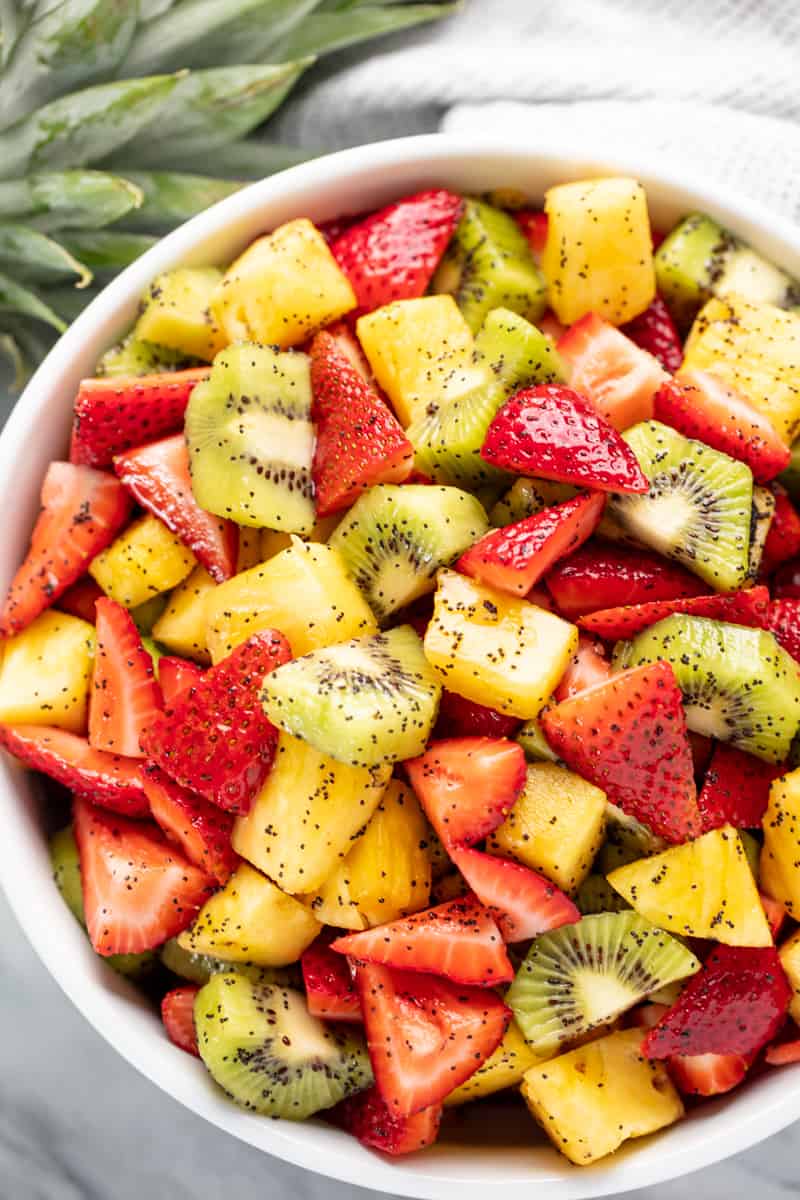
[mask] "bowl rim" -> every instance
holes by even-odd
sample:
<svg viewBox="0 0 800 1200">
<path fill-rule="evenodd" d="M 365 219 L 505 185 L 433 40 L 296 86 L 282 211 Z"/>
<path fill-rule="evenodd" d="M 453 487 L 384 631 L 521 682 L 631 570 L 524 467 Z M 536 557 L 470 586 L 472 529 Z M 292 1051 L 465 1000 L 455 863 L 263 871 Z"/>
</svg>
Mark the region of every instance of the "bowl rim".
<svg viewBox="0 0 800 1200">
<path fill-rule="evenodd" d="M 586 153 L 585 146 L 559 153 L 532 137 L 503 140 L 434 134 L 373 143 L 313 159 L 243 188 L 168 234 L 104 288 L 55 345 L 26 386 L 0 436 L 0 492 L 11 498 L 14 474 L 48 409 L 53 406 L 52 381 L 67 376 L 86 339 L 104 325 L 120 327 L 122 309 L 130 313 L 153 276 L 188 257 L 198 244 L 280 201 L 291 205 L 295 194 L 382 172 L 402 186 L 403 172 L 423 167 L 447 175 L 448 167 L 471 160 L 497 164 L 536 160 L 554 180 L 612 173 L 631 174 L 686 200 L 686 209 L 700 206 L 780 259 L 790 259 L 800 274 L 800 227 L 720 182 L 710 184 L 673 163 L 665 169 L 654 156 Z M 362 1150 L 354 1141 L 345 1152 L 335 1131 L 313 1124 L 310 1138 L 288 1122 L 269 1122 L 238 1109 L 226 1099 L 222 1108 L 212 1084 L 203 1085 L 188 1068 L 197 1065 L 168 1043 L 154 1045 L 150 1025 L 120 1031 L 120 1000 L 132 1001 L 133 989 L 97 962 L 64 905 L 41 919 L 47 903 L 29 877 L 31 865 L 42 866 L 42 838 L 21 816 L 20 796 L 35 790 L 5 762 L 0 780 L 0 812 L 4 817 L 10 843 L 0 861 L 0 883 L 25 934 L 44 966 L 94 1029 L 142 1074 L 193 1112 L 244 1141 L 295 1165 L 343 1182 L 428 1200 L 477 1200 L 485 1194 L 486 1181 L 457 1171 L 444 1174 L 411 1167 Z M 560 1159 L 557 1174 L 540 1178 L 532 1172 L 498 1179 L 513 1200 L 537 1186 L 544 1197 L 562 1200 L 621 1192 L 667 1181 L 747 1149 L 800 1117 L 800 1076 L 792 1086 L 771 1089 L 786 1093 L 763 1104 L 745 1104 L 746 1093 L 725 1104 L 725 1119 L 687 1149 L 679 1144 L 646 1165 L 625 1151 L 595 1167 L 576 1170 Z M 86 972 L 77 968 L 83 953 Z M 709 1114 L 723 1111 L 711 1104 Z"/>
</svg>

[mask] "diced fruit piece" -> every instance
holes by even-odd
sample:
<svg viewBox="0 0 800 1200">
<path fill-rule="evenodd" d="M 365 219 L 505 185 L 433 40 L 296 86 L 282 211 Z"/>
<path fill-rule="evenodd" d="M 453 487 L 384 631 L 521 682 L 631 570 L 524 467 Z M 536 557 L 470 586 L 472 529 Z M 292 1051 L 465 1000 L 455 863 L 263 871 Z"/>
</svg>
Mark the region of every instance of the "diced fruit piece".
<svg viewBox="0 0 800 1200">
<path fill-rule="evenodd" d="M 197 986 L 188 985 L 171 990 L 163 996 L 161 1003 L 161 1014 L 163 1023 L 169 1039 L 179 1048 L 200 1058 L 194 1024 L 194 1008 L 195 998 L 199 990 Z"/>
<path fill-rule="evenodd" d="M 217 586 L 204 568 L 198 565 L 171 593 L 164 611 L 153 626 L 152 632 L 157 641 L 175 653 L 206 665 L 212 661 L 207 646 L 207 611 L 210 595 Z"/>
<path fill-rule="evenodd" d="M 305 354 L 279 351 L 267 345 L 239 341 L 216 356 L 208 379 L 194 388 L 187 407 L 185 429 L 193 494 L 198 504 L 207 511 L 244 525 L 307 534 L 315 523 L 312 471 L 314 432 L 311 417 L 310 359 Z"/>
<path fill-rule="evenodd" d="M 319 329 L 351 311 L 356 306 L 356 297 L 350 283 L 333 256 L 322 235 L 308 219 L 297 219 L 282 225 L 272 233 L 256 239 L 228 269 L 211 300 L 211 310 L 229 342 L 248 341 L 286 349 L 300 344 Z"/>
<path fill-rule="evenodd" d="M 576 552 L 549 572 L 546 582 L 559 610 L 567 619 L 572 620 L 597 610 L 697 595 L 704 590 L 699 580 L 681 567 L 645 551 L 595 541 Z"/>
<path fill-rule="evenodd" d="M 441 696 L 438 719 L 435 732 L 438 738 L 484 737 L 501 738 L 513 736 L 519 725 L 518 719 L 501 713 L 496 710 L 466 699 L 456 693 L 443 689 Z"/>
<path fill-rule="evenodd" d="M 247 570 L 274 557 L 282 551 L 294 544 L 292 535 L 274 530 L 264 529 L 259 532 L 259 550 L 257 559 L 252 562 L 242 564 L 240 571 Z M 304 535 L 302 540 L 307 543 L 326 543 L 341 519 L 341 513 L 336 513 L 316 521 L 312 530 L 308 535 Z M 240 528 L 240 538 L 244 530 Z"/>
<path fill-rule="evenodd" d="M 491 913 L 505 941 L 510 943 L 524 941 L 541 933 L 578 920 L 580 915 L 574 904 L 548 880 L 519 863 L 477 850 L 464 847 L 451 850 L 453 860 L 470 887 Z"/>
<path fill-rule="evenodd" d="M 608 803 L 606 817 L 606 839 L 597 857 L 595 867 L 604 875 L 619 866 L 650 856 L 667 848 L 668 844 L 666 840 L 654 834 L 647 826 L 625 812 L 614 804 Z"/>
<path fill-rule="evenodd" d="M 433 1144 L 437 1138 L 441 1116 L 441 1105 L 432 1105 L 409 1117 L 399 1117 L 392 1113 L 375 1086 L 340 1103 L 331 1115 L 332 1121 L 355 1137 L 364 1145 L 393 1156 L 398 1156 L 416 1152 Z"/>
<path fill-rule="evenodd" d="M 96 650 L 89 716 L 89 742 L 94 749 L 134 758 L 144 756 L 140 746 L 140 736 L 154 721 L 163 707 L 163 697 L 154 671 L 153 662 L 129 613 L 113 600 L 104 597 L 97 601 Z"/>
<path fill-rule="evenodd" d="M 455 572 L 443 571 L 439 574 L 433 618 L 425 635 L 425 655 L 443 685 L 467 698 L 524 720 L 536 716 L 547 701 L 577 646 L 577 632 L 574 627 L 530 603 L 479 584 Z"/>
<path fill-rule="evenodd" d="M 559 703 L 598 683 L 607 682 L 611 674 L 611 666 L 602 651 L 602 644 L 584 634 L 580 634 L 578 648 L 572 657 L 563 676 L 554 693 L 554 700 Z"/>
<path fill-rule="evenodd" d="M 168 775 L 182 786 L 198 793 L 221 808 L 238 813 L 247 812 L 272 765 L 277 741 L 277 732 L 263 714 L 259 701 L 259 691 L 266 675 L 291 657 L 289 646 L 281 634 L 274 631 L 260 631 L 206 673 L 196 686 L 179 696 L 174 707 L 159 715 L 142 737 L 142 750 Z"/>
<path fill-rule="evenodd" d="M 771 1066 L 779 1066 L 788 1065 L 800 1061 L 800 1039 L 796 1037 L 797 1031 L 796 1026 L 793 1031 L 796 1036 L 777 1041 L 767 1048 L 765 1055 L 765 1062 Z"/>
<path fill-rule="evenodd" d="M 342 956 L 330 948 L 329 939 L 324 933 L 300 956 L 308 1010 L 312 1016 L 329 1020 L 361 1022 L 361 1009 L 350 966 Z"/>
<path fill-rule="evenodd" d="M 548 282 L 549 302 L 559 320 L 569 325 L 588 313 L 595 312 L 615 324 L 623 324 L 644 311 L 654 298 L 656 290 L 650 227 L 644 188 L 635 179 L 621 177 L 579 181 L 550 188 L 545 195 L 545 209 L 548 219 L 548 232 L 541 265 Z"/>
<path fill-rule="evenodd" d="M 670 931 L 687 936 L 713 939 L 727 945 L 753 947 L 772 946 L 772 939 L 741 838 L 732 826 L 724 826 L 684 845 L 671 847 L 663 853 L 622 866 L 608 875 L 609 883 L 643 916 Z"/>
<path fill-rule="evenodd" d="M 800 915 L 800 861 L 798 857 L 798 845 L 800 841 L 800 770 L 795 770 L 773 782 L 770 788 L 767 808 L 763 818 L 764 844 L 761 855 L 760 870 L 761 886 L 767 894 L 784 905 L 790 915 L 795 919 Z"/>
<path fill-rule="evenodd" d="M 682 342 L 669 311 L 663 299 L 658 294 L 646 309 L 623 327 L 623 333 L 638 346 L 657 359 L 666 371 L 673 373 L 680 368 L 683 356 Z"/>
<path fill-rule="evenodd" d="M 152 766 L 143 772 L 143 783 L 152 815 L 165 834 L 181 848 L 189 861 L 202 868 L 223 886 L 235 870 L 239 860 L 231 845 L 233 816 L 177 784 L 156 767 Z"/>
<path fill-rule="evenodd" d="M 788 915 L 785 906 L 780 902 L 775 900 L 761 891 L 760 896 L 761 901 L 771 932 L 774 941 L 777 942 Z"/>
<path fill-rule="evenodd" d="M 93 624 L 95 619 L 95 605 L 97 600 L 105 594 L 95 581 L 88 575 L 84 575 L 74 584 L 69 587 L 59 598 L 57 602 L 58 610 Z"/>
<path fill-rule="evenodd" d="M 489 989 L 478 989 L 375 964 L 357 964 L 356 983 L 360 997 L 370 1056 L 378 1089 L 391 1114 L 409 1116 L 433 1104 L 437 1104 L 478 1069 L 500 1044 L 511 1016 L 503 1001 Z"/>
<path fill-rule="evenodd" d="M 122 953 L 137 953 L 157 946 L 189 925 L 213 888 L 214 882 L 205 872 L 189 863 L 168 841 L 156 825 L 133 821 L 94 807 L 77 797 L 74 803 L 74 829 L 79 852 L 87 929 L 95 952 L 104 956 Z"/>
<path fill-rule="evenodd" d="M 200 268 L 179 268 L 156 277 L 145 298 L 143 311 L 134 328 L 134 336 L 139 339 L 176 350 L 184 355 L 209 361 L 231 340 L 216 314 L 211 312 L 211 303 L 223 274 L 215 267 Z"/>
<path fill-rule="evenodd" d="M 251 962 L 228 962 L 214 956 L 193 953 L 184 949 L 179 943 L 177 938 L 171 938 L 159 949 L 159 958 L 165 968 L 180 978 L 202 985 L 217 974 L 240 974 L 255 982 L 294 987 L 300 984 L 302 977 L 296 963 L 284 968 L 264 967 Z"/>
<path fill-rule="evenodd" d="M 104 352 L 98 362 L 96 369 L 97 376 L 106 378 L 129 377 L 135 378 L 152 375 L 162 374 L 166 375 L 176 373 L 179 369 L 188 365 L 186 356 L 179 351 L 137 338 L 131 333 Z M 136 442 L 142 442 L 145 438 L 139 438 Z"/>
<path fill-rule="evenodd" d="M 579 913 L 585 915 L 621 912 L 631 908 L 624 899 L 616 893 L 603 875 L 592 872 L 584 880 L 575 894 L 575 903 Z"/>
<path fill-rule="evenodd" d="M 105 549 L 90 562 L 89 572 L 107 595 L 126 608 L 137 607 L 153 597 L 178 585 L 188 576 L 195 564 L 195 557 L 172 532 L 155 516 L 145 515 L 134 522 Z"/>
<path fill-rule="evenodd" d="M 490 513 L 490 524 L 495 527 L 503 527 L 537 514 L 547 508 L 573 498 L 579 493 L 573 485 L 544 480 L 519 477 L 499 501 L 495 504 Z"/>
<path fill-rule="evenodd" d="M 255 982 L 240 975 L 215 975 L 199 992 L 195 1002 L 195 1022 L 199 1052 L 211 1076 L 227 1094 L 251 1113 L 301 1121 L 370 1085 L 373 1079 L 363 1040 L 356 1031 L 330 1028 L 308 1013 L 303 993 L 290 988 Z"/>
<path fill-rule="evenodd" d="M 668 1065 L 669 1073 L 674 1083 L 683 1094 L 688 1095 L 708 1097 L 726 1093 L 741 1083 L 745 1078 L 749 1065 L 749 1058 L 736 1054 L 707 1053 L 698 1055 L 675 1055 L 670 1057 Z"/>
<path fill-rule="evenodd" d="M 549 745 L 542 730 L 540 719 L 538 717 L 525 722 L 518 732 L 515 740 L 521 745 L 528 761 L 534 762 L 545 761 L 556 762 L 558 757 Z"/>
<path fill-rule="evenodd" d="M 717 743 L 698 799 L 703 822 L 703 832 L 728 824 L 738 828 L 755 829 L 760 828 L 767 807 L 770 784 L 783 773 L 783 765 L 772 766 L 726 743 Z"/>
<path fill-rule="evenodd" d="M 587 1165 L 612 1153 L 627 1139 L 652 1133 L 679 1120 L 685 1111 L 664 1065 L 647 1061 L 640 1053 L 641 1030 L 631 1029 L 612 1033 L 526 1072 L 521 1090 L 525 1101 L 556 1147 L 574 1164 Z M 602 1089 L 603 1103 L 598 1103 L 598 1089 Z"/>
<path fill-rule="evenodd" d="M 766 587 L 756 587 L 736 592 L 658 601 L 597 611 L 579 618 L 578 625 L 596 635 L 609 640 L 632 637 L 674 613 L 688 614 L 740 625 L 762 627 L 768 622 L 769 606 L 769 593 Z"/>
<path fill-rule="evenodd" d="M 780 959 L 783 970 L 793 991 L 789 1010 L 792 1018 L 797 1023 L 800 1018 L 800 931 L 796 931 L 780 946 Z"/>
<path fill-rule="evenodd" d="M 247 815 L 238 819 L 233 834 L 233 845 L 239 854 L 291 893 L 308 892 L 320 887 L 335 869 L 373 814 L 390 779 L 390 766 L 363 767 L 346 764 L 321 753 L 304 741 L 281 732 L 272 768 Z"/>
<path fill-rule="evenodd" d="M 85 731 L 95 649 L 95 633 L 91 625 L 81 619 L 56 611 L 44 611 L 21 632 L 0 643 L 0 721 L 6 724 L 53 726 L 76 733 Z"/>
<path fill-rule="evenodd" d="M 774 596 L 781 599 L 785 598 L 800 599 L 800 561 L 796 558 L 791 561 L 783 564 L 772 581 L 772 590 Z M 74 615 L 82 615 L 76 611 Z"/>
<path fill-rule="evenodd" d="M 668 376 L 658 361 L 613 325 L 593 312 L 581 318 L 558 341 L 558 352 L 566 366 L 570 387 L 587 398 L 615 429 L 621 431 L 653 416 L 655 395 Z"/>
<path fill-rule="evenodd" d="M 527 240 L 535 261 L 539 265 L 546 242 L 548 227 L 548 216 L 543 210 L 521 209 L 514 212 L 514 218 Z"/>
<path fill-rule="evenodd" d="M 775 600 L 770 604 L 766 621 L 767 626 L 775 636 L 780 644 L 796 661 L 800 662 L 800 598 L 789 597 Z"/>
<path fill-rule="evenodd" d="M 162 691 L 165 707 L 169 708 L 173 706 L 180 693 L 197 684 L 202 678 L 204 673 L 202 669 L 193 662 L 174 656 L 164 655 L 159 661 L 159 681 Z"/>
<path fill-rule="evenodd" d="M 773 492 L 775 500 L 775 506 L 772 519 L 769 525 L 760 564 L 760 570 L 765 575 L 772 573 L 777 567 L 800 553 L 800 516 L 786 493 L 779 485 L 774 485 Z"/>
<path fill-rule="evenodd" d="M 521 1084 L 525 1071 L 538 1063 L 539 1058 L 527 1043 L 516 1023 L 511 1020 L 501 1042 L 493 1053 L 473 1074 L 446 1097 L 445 1107 L 457 1106 Z"/>
<path fill-rule="evenodd" d="M 761 562 L 777 506 L 775 492 L 770 488 L 754 485 L 748 561 L 747 583 L 751 584 L 757 581 L 761 572 Z"/>
</svg>

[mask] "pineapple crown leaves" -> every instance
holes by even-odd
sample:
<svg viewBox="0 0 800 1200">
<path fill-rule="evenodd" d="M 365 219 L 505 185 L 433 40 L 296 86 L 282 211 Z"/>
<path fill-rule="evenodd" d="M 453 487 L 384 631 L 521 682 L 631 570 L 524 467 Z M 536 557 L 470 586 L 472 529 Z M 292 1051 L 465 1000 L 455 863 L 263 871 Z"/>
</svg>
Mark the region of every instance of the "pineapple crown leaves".
<svg viewBox="0 0 800 1200">
<path fill-rule="evenodd" d="M 10 361 L 18 382 L 105 281 L 152 245 L 156 238 L 241 187 L 245 180 L 262 177 L 303 160 L 309 154 L 251 136 L 278 109 L 302 75 L 320 55 L 446 16 L 460 6 L 458 2 L 407 3 L 403 0 L 138 0 L 0 0 L 0 353 Z"/>
</svg>

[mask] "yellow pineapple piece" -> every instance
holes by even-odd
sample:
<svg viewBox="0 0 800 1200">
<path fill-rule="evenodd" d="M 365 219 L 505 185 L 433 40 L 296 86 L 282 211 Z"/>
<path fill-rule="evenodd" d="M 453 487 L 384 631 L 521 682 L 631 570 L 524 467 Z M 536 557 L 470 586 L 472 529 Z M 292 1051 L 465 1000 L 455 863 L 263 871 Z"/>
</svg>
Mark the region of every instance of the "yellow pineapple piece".
<svg viewBox="0 0 800 1200">
<path fill-rule="evenodd" d="M 170 594 L 166 608 L 153 626 L 153 637 L 172 652 L 205 665 L 210 665 L 211 659 L 206 643 L 208 598 L 213 591 L 218 586 L 204 568 L 198 565 Z"/>
<path fill-rule="evenodd" d="M 662 853 L 624 865 L 607 875 L 608 882 L 641 915 L 669 932 L 710 939 L 733 946 L 762 947 L 773 945 L 773 941 L 742 841 L 736 829 L 727 824 L 683 845 L 675 845 Z"/>
<path fill-rule="evenodd" d="M 109 547 L 94 558 L 89 567 L 89 572 L 106 594 L 127 608 L 134 608 L 158 594 L 176 587 L 189 575 L 196 563 L 194 556 L 174 534 L 155 516 L 145 515 L 130 525 Z"/>
<path fill-rule="evenodd" d="M 171 348 L 185 355 L 209 361 L 226 345 L 228 340 L 224 332 L 212 318 L 209 311 L 210 302 L 222 278 L 222 272 L 216 268 L 179 268 L 161 275 L 152 284 L 145 298 L 144 309 L 136 324 L 133 336 L 144 341 Z"/>
<path fill-rule="evenodd" d="M 796 1023 L 800 1024 L 800 931 L 796 931 L 780 948 L 780 958 L 783 969 L 792 988 L 793 994 L 789 1009 L 790 1014 Z"/>
<path fill-rule="evenodd" d="M 414 794 L 408 786 L 392 779 L 365 830 L 336 869 L 315 893 L 306 895 L 304 899 L 321 922 L 342 928 L 361 930 L 393 921 L 401 916 L 422 910 L 428 906 L 431 882 L 430 855 L 425 843 L 427 821 Z"/>
<path fill-rule="evenodd" d="M 265 531 L 252 527 L 240 526 L 238 534 L 237 559 L 235 574 L 238 574 L 260 564 L 264 559 L 261 552 L 261 536 Z"/>
<path fill-rule="evenodd" d="M 663 1063 L 644 1059 L 640 1049 L 644 1030 L 629 1029 L 612 1033 L 526 1071 L 521 1091 L 529 1108 L 555 1146 L 574 1164 L 585 1165 L 613 1153 L 625 1140 L 652 1133 L 677 1121 L 684 1115 L 683 1105 Z"/>
<path fill-rule="evenodd" d="M 394 302 L 361 317 L 357 323 L 357 333 L 375 378 L 388 397 L 401 424 L 406 427 L 429 411 L 430 407 L 437 408 L 485 383 L 487 378 L 487 366 L 475 364 L 473 334 L 451 295 L 437 295 Z"/>
<path fill-rule="evenodd" d="M 76 617 L 53 610 L 46 610 L 20 633 L 0 642 L 0 722 L 12 724 L 41 724 L 55 726 L 77 733 L 85 732 L 95 649 L 95 632 L 92 625 Z"/>
<path fill-rule="evenodd" d="M 272 770 L 248 814 L 236 820 L 232 838 L 234 850 L 290 893 L 306 892 L 321 886 L 345 855 L 374 812 L 388 784 L 392 769 L 390 765 L 370 769 L 340 762 L 322 754 L 309 744 L 282 732 Z"/>
<path fill-rule="evenodd" d="M 253 242 L 229 268 L 216 290 L 211 306 L 213 314 L 230 342 L 250 340 L 287 349 L 306 341 L 311 334 L 350 311 L 356 304 L 356 298 L 349 281 L 333 257 L 323 236 L 308 219 L 292 220 Z"/>
<path fill-rule="evenodd" d="M 444 1102 L 446 1106 L 456 1106 L 520 1084 L 526 1072 L 541 1061 L 526 1041 L 516 1022 L 512 1020 L 501 1042 L 492 1054 L 473 1075 L 447 1096 Z"/>
<path fill-rule="evenodd" d="M 797 769 L 771 783 L 768 806 L 763 819 L 764 841 L 760 863 L 760 876 L 762 889 L 768 895 L 782 903 L 795 920 L 800 919 L 800 769 Z"/>
<path fill-rule="evenodd" d="M 493 853 L 516 860 L 544 875 L 564 891 L 574 892 L 588 875 L 604 837 L 606 812 L 606 796 L 603 791 L 565 768 L 550 762 L 538 762 L 528 765 L 524 788 L 505 820 L 492 834 L 488 847 Z"/>
<path fill-rule="evenodd" d="M 277 629 L 287 637 L 295 658 L 319 648 L 378 631 L 375 619 L 363 595 L 349 576 L 340 555 L 335 549 L 321 544 L 305 543 L 295 538 L 290 546 L 261 565 L 234 577 L 219 586 L 207 602 L 207 644 L 215 664 L 255 632 L 269 628 Z"/>
<path fill-rule="evenodd" d="M 260 555 L 259 562 L 265 562 L 292 545 L 292 535 L 275 530 L 263 529 L 260 533 Z M 337 513 L 330 516 L 318 519 L 310 533 L 304 537 L 305 541 L 316 543 L 326 543 L 342 518 L 343 513 Z"/>
<path fill-rule="evenodd" d="M 578 633 L 575 626 L 527 601 L 499 592 L 451 570 L 439 572 L 433 617 L 427 629 L 424 641 L 425 654 L 444 687 L 476 702 L 526 720 L 539 715 L 577 649 Z"/>
<path fill-rule="evenodd" d="M 178 936 L 178 943 L 183 949 L 196 954 L 207 955 L 230 962 L 244 962 L 266 967 L 280 967 L 295 962 L 320 931 L 320 925 L 307 907 L 282 891 L 271 881 L 247 863 L 242 863 L 223 888 L 212 896 L 201 909 L 193 925 Z"/>
<path fill-rule="evenodd" d="M 695 319 L 685 348 L 684 367 L 708 369 L 744 394 L 758 411 L 768 418 L 786 444 L 790 445 L 800 430 L 800 377 L 797 372 L 800 361 L 800 313 L 784 310 L 766 302 L 755 303 L 735 294 L 709 300 Z"/>
</svg>

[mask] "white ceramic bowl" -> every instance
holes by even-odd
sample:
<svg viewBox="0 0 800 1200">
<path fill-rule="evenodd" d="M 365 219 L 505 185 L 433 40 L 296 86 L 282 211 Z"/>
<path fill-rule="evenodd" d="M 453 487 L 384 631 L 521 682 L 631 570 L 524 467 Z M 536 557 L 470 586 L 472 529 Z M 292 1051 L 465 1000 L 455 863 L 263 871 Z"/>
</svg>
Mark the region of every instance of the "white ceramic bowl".
<svg viewBox="0 0 800 1200">
<path fill-rule="evenodd" d="M 130 986 L 97 959 L 52 884 L 43 828 L 40 791 L 31 776 L 6 760 L 0 764 L 0 827 L 3 831 L 0 880 L 19 921 L 43 962 L 89 1023 L 133 1065 L 167 1093 L 216 1126 L 269 1154 L 333 1178 L 390 1193 L 441 1200 L 482 1200 L 490 1188 L 500 1185 L 507 1200 L 566 1200 L 617 1193 L 667 1180 L 741 1151 L 800 1117 L 800 1068 L 785 1068 L 756 1079 L 734 1095 L 705 1105 L 685 1121 L 656 1136 L 628 1144 L 618 1155 L 591 1168 L 576 1169 L 547 1145 L 526 1113 L 502 1104 L 464 1109 L 445 1139 L 433 1149 L 405 1160 L 388 1161 L 320 1121 L 301 1124 L 265 1119 L 238 1109 L 217 1090 L 201 1064 L 167 1042 L 157 1015 Z M 47 462 L 65 454 L 73 399 L 79 379 L 91 373 L 97 357 L 131 325 L 140 295 L 155 275 L 179 264 L 226 263 L 257 235 L 301 214 L 320 220 L 373 207 L 419 188 L 442 184 L 465 192 L 512 185 L 538 201 L 549 184 L 610 172 L 634 174 L 644 182 L 655 226 L 664 229 L 693 208 L 706 210 L 800 277 L 800 231 L 729 191 L 671 176 L 646 163 L 537 153 L 536 144 L 473 143 L 442 137 L 419 137 L 353 149 L 291 169 L 230 197 L 167 237 L 118 277 L 69 329 L 30 382 L 0 438 L 0 508 L 6 531 L 0 545 L 0 587 L 4 590 L 23 553 L 36 510 L 40 484 Z"/>
</svg>

